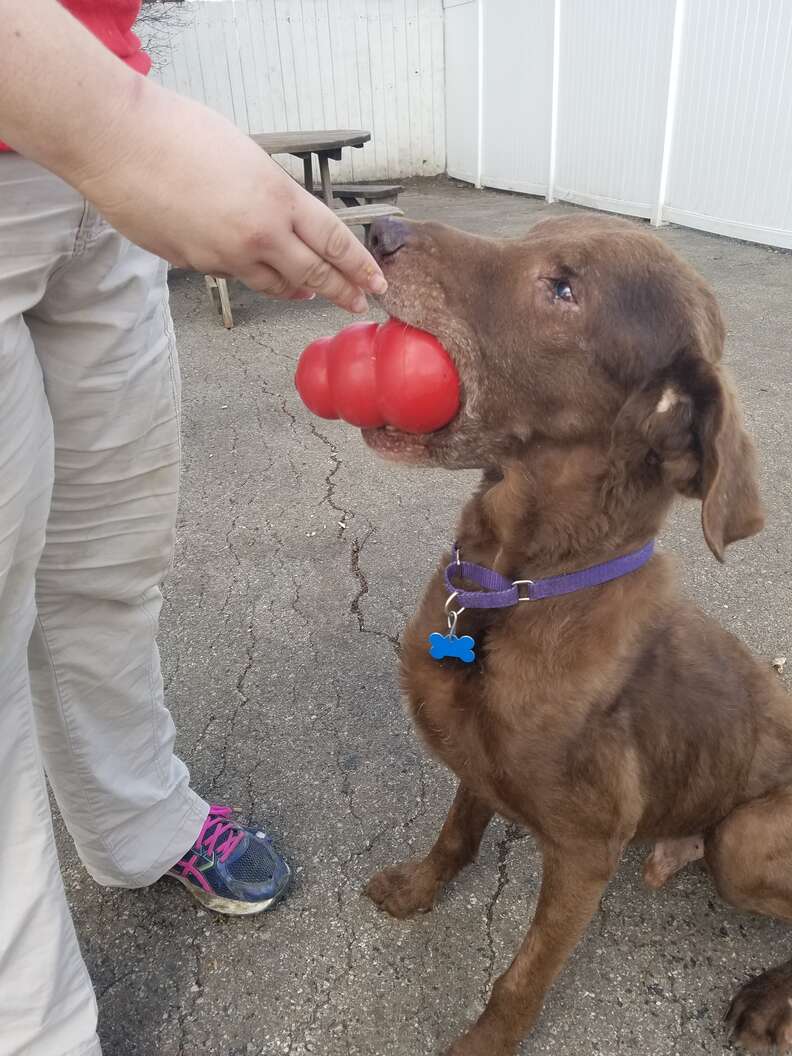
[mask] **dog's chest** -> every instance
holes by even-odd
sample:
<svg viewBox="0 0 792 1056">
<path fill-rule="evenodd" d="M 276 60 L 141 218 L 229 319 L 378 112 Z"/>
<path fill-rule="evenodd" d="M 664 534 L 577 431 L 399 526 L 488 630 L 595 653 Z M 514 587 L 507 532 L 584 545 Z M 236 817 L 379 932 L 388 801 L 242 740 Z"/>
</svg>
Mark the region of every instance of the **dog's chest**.
<svg viewBox="0 0 792 1056">
<path fill-rule="evenodd" d="M 464 782 L 503 815 L 535 828 L 539 827 L 541 789 L 539 784 L 525 778 L 545 770 L 549 762 L 542 735 L 523 714 L 517 730 L 492 702 L 498 695 L 498 673 L 482 654 L 471 665 L 452 659 L 437 661 L 430 656 L 426 642 L 428 624 L 419 618 L 407 629 L 402 650 L 402 674 L 410 712 L 419 733 L 432 752 Z M 477 647 L 483 651 L 488 637 L 479 631 L 476 635 Z"/>
</svg>

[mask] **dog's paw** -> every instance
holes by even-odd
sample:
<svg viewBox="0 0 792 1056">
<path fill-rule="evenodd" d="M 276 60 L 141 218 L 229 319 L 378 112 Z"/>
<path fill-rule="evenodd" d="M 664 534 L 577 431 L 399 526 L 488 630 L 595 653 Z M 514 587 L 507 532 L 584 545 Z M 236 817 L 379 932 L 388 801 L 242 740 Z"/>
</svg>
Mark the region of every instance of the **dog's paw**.
<svg viewBox="0 0 792 1056">
<path fill-rule="evenodd" d="M 475 1025 L 466 1034 L 461 1037 L 446 1051 L 445 1056 L 513 1056 L 516 1050 L 515 1046 L 497 1042 L 490 1034 Z"/>
<path fill-rule="evenodd" d="M 400 920 L 419 912 L 424 913 L 432 909 L 438 884 L 429 882 L 422 862 L 407 862 L 387 868 L 373 876 L 363 891 L 379 908 Z"/>
<path fill-rule="evenodd" d="M 691 837 L 667 839 L 657 841 L 652 852 L 645 860 L 643 874 L 645 883 L 651 888 L 658 889 L 664 886 L 668 879 L 690 862 L 700 859 L 704 856 L 704 839 L 702 835 Z"/>
<path fill-rule="evenodd" d="M 749 1052 L 764 1052 L 769 1051 L 784 1053 L 792 1050 L 792 963 L 756 976 L 743 986 L 732 1002 L 726 1017 L 735 1041 Z"/>
<path fill-rule="evenodd" d="M 471 1044 L 468 1039 L 468 1036 L 464 1036 L 456 1041 L 446 1052 L 443 1056 L 493 1056 L 490 1048 L 481 1047 L 475 1042 Z"/>
</svg>

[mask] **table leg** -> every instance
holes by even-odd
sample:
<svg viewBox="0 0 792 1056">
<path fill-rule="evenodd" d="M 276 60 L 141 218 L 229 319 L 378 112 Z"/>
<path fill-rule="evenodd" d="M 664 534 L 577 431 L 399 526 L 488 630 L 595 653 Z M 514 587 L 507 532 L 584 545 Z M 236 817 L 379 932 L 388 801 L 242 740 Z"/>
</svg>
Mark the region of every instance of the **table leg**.
<svg viewBox="0 0 792 1056">
<path fill-rule="evenodd" d="M 318 156 L 324 202 L 329 208 L 333 209 L 333 196 L 329 170 L 328 155 L 319 152 Z"/>
<path fill-rule="evenodd" d="M 220 310 L 224 325 L 228 329 L 234 328 L 233 318 L 227 282 L 226 278 L 217 278 L 217 285 L 220 303 Z"/>
<path fill-rule="evenodd" d="M 312 155 L 303 156 L 304 176 L 304 182 L 305 188 L 308 193 L 313 193 L 313 180 Z"/>
</svg>

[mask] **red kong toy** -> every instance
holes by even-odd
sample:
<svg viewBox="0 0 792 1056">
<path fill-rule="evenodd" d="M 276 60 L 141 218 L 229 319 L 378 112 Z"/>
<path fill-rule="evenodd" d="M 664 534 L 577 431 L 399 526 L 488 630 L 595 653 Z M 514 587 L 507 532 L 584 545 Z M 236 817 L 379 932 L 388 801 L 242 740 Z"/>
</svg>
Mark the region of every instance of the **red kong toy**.
<svg viewBox="0 0 792 1056">
<path fill-rule="evenodd" d="M 321 338 L 311 343 L 300 356 L 295 377 L 298 393 L 310 411 L 322 418 L 340 418 L 358 427 L 369 428 L 389 425 L 405 432 L 426 433 L 442 428 L 455 416 L 459 406 L 459 379 L 452 361 L 438 340 L 426 332 L 392 319 L 383 324 L 359 323 L 350 325 L 331 338 Z"/>
</svg>

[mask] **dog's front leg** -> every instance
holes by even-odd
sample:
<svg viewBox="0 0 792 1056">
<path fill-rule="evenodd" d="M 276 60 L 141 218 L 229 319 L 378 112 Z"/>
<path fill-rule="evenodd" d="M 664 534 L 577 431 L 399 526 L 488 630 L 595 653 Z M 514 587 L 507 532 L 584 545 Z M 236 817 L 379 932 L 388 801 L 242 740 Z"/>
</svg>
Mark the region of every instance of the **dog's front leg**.
<svg viewBox="0 0 792 1056">
<path fill-rule="evenodd" d="M 364 893 L 380 908 L 397 918 L 405 918 L 416 912 L 428 912 L 433 906 L 436 897 L 442 887 L 475 858 L 483 834 L 493 814 L 493 810 L 464 784 L 459 784 L 454 800 L 437 840 L 427 856 L 421 860 L 402 863 L 388 868 L 371 878 Z"/>
<path fill-rule="evenodd" d="M 527 936 L 508 970 L 495 982 L 489 1002 L 475 1025 L 451 1047 L 447 1056 L 510 1056 L 533 1025 L 541 1009 L 546 992 L 597 910 L 603 891 L 616 868 L 623 843 L 587 843 L 562 846 L 543 845 L 543 878 L 536 912 Z"/>
</svg>

